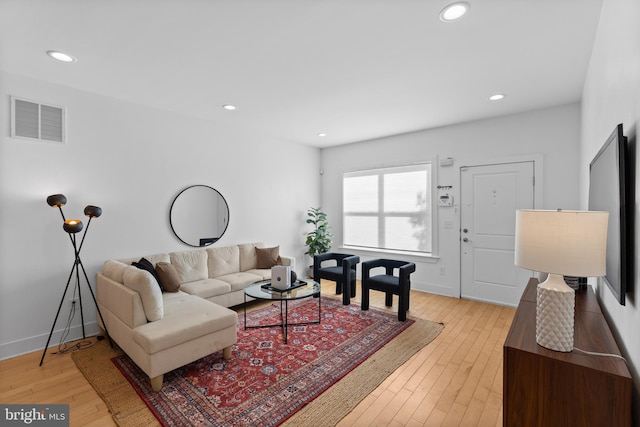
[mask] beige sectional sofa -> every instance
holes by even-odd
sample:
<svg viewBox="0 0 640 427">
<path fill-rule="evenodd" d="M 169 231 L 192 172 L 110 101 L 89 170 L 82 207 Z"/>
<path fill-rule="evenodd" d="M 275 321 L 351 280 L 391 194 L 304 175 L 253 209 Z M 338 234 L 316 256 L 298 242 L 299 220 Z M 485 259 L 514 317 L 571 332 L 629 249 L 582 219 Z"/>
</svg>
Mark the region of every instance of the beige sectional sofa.
<svg viewBox="0 0 640 427">
<path fill-rule="evenodd" d="M 110 336 L 120 347 L 150 378 L 153 389 L 158 391 L 162 386 L 163 374 L 217 351 L 222 350 L 225 358 L 231 357 L 231 347 L 237 340 L 237 312 L 226 308 L 244 303 L 244 289 L 248 284 L 270 278 L 270 265 L 277 264 L 288 265 L 295 270 L 295 259 L 278 255 L 278 247 L 265 248 L 263 243 L 259 242 L 222 247 L 210 247 L 195 250 L 152 255 L 143 257 L 146 264 L 153 267 L 145 269 L 131 264 L 143 263 L 141 258 L 105 261 L 101 272 L 97 274 L 96 295 L 98 305 Z"/>
</svg>

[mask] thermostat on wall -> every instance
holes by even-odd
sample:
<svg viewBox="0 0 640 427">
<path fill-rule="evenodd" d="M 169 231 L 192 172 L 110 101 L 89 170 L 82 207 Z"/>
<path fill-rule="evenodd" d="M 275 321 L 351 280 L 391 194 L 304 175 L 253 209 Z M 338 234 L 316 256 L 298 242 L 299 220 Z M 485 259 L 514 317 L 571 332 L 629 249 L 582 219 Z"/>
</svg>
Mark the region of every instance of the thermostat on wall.
<svg viewBox="0 0 640 427">
<path fill-rule="evenodd" d="M 445 190 L 441 189 L 439 192 L 438 203 L 439 206 L 452 206 L 453 204 L 453 198 L 449 190 Z"/>
<path fill-rule="evenodd" d="M 452 166 L 453 164 L 453 158 L 451 157 L 446 157 L 448 158 L 444 158 L 440 159 L 439 164 L 441 167 Z"/>
</svg>

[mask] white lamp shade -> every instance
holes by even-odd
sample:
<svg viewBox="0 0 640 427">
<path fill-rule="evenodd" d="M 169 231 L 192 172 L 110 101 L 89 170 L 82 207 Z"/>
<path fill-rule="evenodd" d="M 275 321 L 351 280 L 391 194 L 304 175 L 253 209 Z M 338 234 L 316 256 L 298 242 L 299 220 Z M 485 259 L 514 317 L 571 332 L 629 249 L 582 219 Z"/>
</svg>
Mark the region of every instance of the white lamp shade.
<svg viewBox="0 0 640 427">
<path fill-rule="evenodd" d="M 516 214 L 515 264 L 521 267 L 536 271 L 570 276 L 585 277 L 603 276 L 606 272 L 606 251 L 608 212 L 592 211 L 560 211 L 538 210 L 518 210 Z"/>
</svg>

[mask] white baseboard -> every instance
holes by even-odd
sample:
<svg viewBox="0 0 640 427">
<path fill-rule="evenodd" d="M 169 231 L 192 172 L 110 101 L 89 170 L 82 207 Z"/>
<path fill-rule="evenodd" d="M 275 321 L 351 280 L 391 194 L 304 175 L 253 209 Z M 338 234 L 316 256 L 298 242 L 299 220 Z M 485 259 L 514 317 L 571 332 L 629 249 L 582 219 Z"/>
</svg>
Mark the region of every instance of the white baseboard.
<svg viewBox="0 0 640 427">
<path fill-rule="evenodd" d="M 26 338 L 7 343 L 0 344 L 0 360 L 7 359 L 36 351 L 42 351 L 46 344 L 49 333 Z M 85 324 L 85 337 L 96 336 L 102 332 L 96 321 Z M 71 328 L 65 341 L 74 341 L 82 338 L 82 325 L 76 325 Z M 59 344 L 64 331 L 63 329 L 58 329 L 53 332 L 49 345 L 50 351 L 54 351 Z M 46 364 L 46 356 L 44 362 Z"/>
</svg>

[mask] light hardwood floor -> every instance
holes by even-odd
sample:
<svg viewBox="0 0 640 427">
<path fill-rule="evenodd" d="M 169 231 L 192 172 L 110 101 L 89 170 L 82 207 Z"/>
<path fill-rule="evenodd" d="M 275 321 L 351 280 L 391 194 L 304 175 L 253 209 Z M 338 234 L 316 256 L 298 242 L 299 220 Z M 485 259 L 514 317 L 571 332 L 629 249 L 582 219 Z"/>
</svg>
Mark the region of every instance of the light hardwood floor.
<svg viewBox="0 0 640 427">
<path fill-rule="evenodd" d="M 355 426 L 502 426 L 502 347 L 516 309 L 412 291 L 409 316 L 443 323 L 445 327 L 439 336 L 398 369 L 339 423 L 338 427 Z M 43 366 L 38 367 L 41 351 L 0 361 L 0 403 L 47 404 L 70 403 L 70 426 L 115 426 L 107 407 L 76 368 L 69 354 L 47 354 Z M 372 290 L 370 305 L 384 309 L 384 294 Z M 335 288 L 332 282 L 323 283 L 323 295 L 333 295 Z M 353 302 L 360 302 L 360 286 Z M 391 311 L 396 312 L 397 296 Z"/>
</svg>

